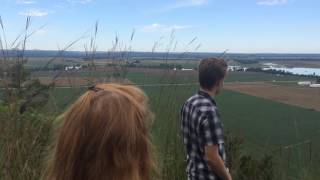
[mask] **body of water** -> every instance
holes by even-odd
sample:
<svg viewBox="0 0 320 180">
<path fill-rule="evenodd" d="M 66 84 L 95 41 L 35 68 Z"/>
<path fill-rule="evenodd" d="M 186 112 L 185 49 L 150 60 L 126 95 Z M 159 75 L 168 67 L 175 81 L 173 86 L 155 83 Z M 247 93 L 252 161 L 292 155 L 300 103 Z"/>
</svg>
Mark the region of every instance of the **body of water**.
<svg viewBox="0 0 320 180">
<path fill-rule="evenodd" d="M 295 68 L 278 67 L 271 67 L 273 66 L 267 68 L 263 68 L 263 70 L 271 70 L 282 71 L 290 73 L 297 75 L 313 75 L 320 76 L 320 68 L 299 68 L 301 67 Z"/>
</svg>

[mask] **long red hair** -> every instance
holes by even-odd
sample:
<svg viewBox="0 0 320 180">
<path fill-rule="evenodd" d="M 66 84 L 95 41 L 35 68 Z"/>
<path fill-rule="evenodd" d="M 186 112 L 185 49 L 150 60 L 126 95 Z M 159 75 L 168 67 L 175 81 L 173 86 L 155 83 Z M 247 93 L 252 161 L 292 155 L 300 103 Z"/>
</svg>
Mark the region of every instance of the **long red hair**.
<svg viewBox="0 0 320 180">
<path fill-rule="evenodd" d="M 57 138 L 52 155 L 52 160 L 46 174 L 48 180 L 99 180 L 103 179 L 112 180 L 149 180 L 151 174 L 155 167 L 149 133 L 149 128 L 152 118 L 152 114 L 149 110 L 147 98 L 139 88 L 132 86 L 116 84 L 101 84 L 92 88 L 86 92 L 64 113 L 61 126 L 58 130 Z"/>
</svg>

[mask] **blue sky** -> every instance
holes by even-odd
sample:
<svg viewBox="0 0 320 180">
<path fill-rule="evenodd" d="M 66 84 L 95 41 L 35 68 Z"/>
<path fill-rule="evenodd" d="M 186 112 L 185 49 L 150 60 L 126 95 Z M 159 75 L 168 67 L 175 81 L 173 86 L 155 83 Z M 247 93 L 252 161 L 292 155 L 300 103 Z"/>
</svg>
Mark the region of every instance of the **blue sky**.
<svg viewBox="0 0 320 180">
<path fill-rule="evenodd" d="M 36 29 L 43 25 L 47 25 L 28 40 L 28 49 L 45 49 L 54 50 L 65 47 L 67 43 L 76 39 L 85 34 L 86 37 L 73 46 L 70 50 L 84 50 L 84 45 L 90 42 L 90 37 L 94 30 L 95 21 L 99 21 L 99 30 L 97 40 L 98 50 L 103 51 L 109 50 L 112 46 L 115 36 L 119 36 L 120 48 L 131 45 L 134 51 L 151 51 L 157 41 L 156 51 L 164 51 L 168 49 L 180 51 L 220 52 L 228 49 L 228 52 L 261 53 L 269 52 L 280 53 L 320 53 L 320 0 L 160 0 L 156 1 L 152 0 L 19 0 L 0 0 L 0 13 L 6 29 L 7 38 L 12 42 L 23 30 L 26 16 L 32 16 L 32 29 Z M 130 43 L 130 36 L 134 29 L 135 33 L 134 40 Z M 194 39 L 193 43 L 188 43 Z"/>
</svg>

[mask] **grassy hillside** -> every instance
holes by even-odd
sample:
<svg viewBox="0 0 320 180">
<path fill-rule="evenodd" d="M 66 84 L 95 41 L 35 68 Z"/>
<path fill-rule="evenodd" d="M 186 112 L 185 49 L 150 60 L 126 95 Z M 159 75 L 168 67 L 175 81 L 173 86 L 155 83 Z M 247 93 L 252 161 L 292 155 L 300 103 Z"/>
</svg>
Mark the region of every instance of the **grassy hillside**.
<svg viewBox="0 0 320 180">
<path fill-rule="evenodd" d="M 279 103 L 230 91 L 224 91 L 217 99 L 220 109 L 222 115 L 222 119 L 226 130 L 234 135 L 245 139 L 245 144 L 242 149 L 244 154 L 250 154 L 259 157 L 264 153 L 269 153 L 274 154 L 283 165 L 284 172 L 292 173 L 293 171 L 306 165 L 310 161 L 309 144 L 304 144 L 287 149 L 283 147 L 308 140 L 312 141 L 311 154 L 311 160 L 315 160 L 319 159 L 319 139 L 318 141 L 320 122 L 320 113 L 306 109 Z M 180 136 L 180 117 L 179 115 L 181 106 L 188 97 L 197 91 L 197 86 L 172 86 L 168 87 L 142 87 L 150 98 L 150 104 L 156 116 L 152 131 L 154 141 L 159 157 L 159 162 L 163 168 L 161 174 L 165 177 L 175 177 L 172 179 L 184 179 L 184 157 L 182 142 Z M 64 103 L 68 98 L 72 98 L 81 91 L 69 89 L 58 89 L 56 92 L 56 98 L 60 103 Z M 302 172 L 294 171 L 294 176 L 299 176 Z M 57 106 L 62 107 L 62 104 Z"/>
<path fill-rule="evenodd" d="M 225 126 L 226 131 L 230 132 L 233 136 L 243 138 L 245 141 L 241 149 L 241 154 L 248 154 L 261 159 L 262 154 L 271 154 L 276 158 L 274 166 L 278 169 L 283 179 L 290 179 L 289 176 L 300 180 L 304 173 L 309 175 L 311 171 L 305 168 L 313 167 L 317 167 L 319 163 L 319 141 L 320 113 L 306 109 L 283 104 L 230 91 L 225 91 L 216 98 L 222 115 L 222 120 Z M 156 148 L 158 161 L 161 168 L 160 174 L 162 180 L 173 179 L 179 180 L 185 179 L 185 156 L 180 133 L 180 109 L 185 100 L 198 90 L 198 86 L 193 84 L 198 80 L 195 74 L 185 74 L 171 73 L 164 70 L 156 73 L 151 71 L 147 72 L 128 72 L 124 77 L 137 84 L 145 91 L 149 98 L 151 107 L 156 117 L 151 131 L 154 144 Z M 47 114 L 57 115 L 66 109 L 70 103 L 71 103 L 84 92 L 87 88 L 72 87 L 74 88 L 56 88 L 49 91 L 50 97 L 48 105 L 42 110 Z M 228 82 L 241 81 L 271 81 L 276 78 L 279 80 L 297 80 L 297 76 L 279 76 L 257 73 L 245 73 L 237 72 L 235 73 L 230 73 L 227 79 Z M 190 83 L 193 85 L 185 85 L 161 86 L 158 84 L 168 84 Z M 297 145 L 287 148 L 285 146 L 307 141 L 308 140 L 313 143 Z M 41 141 L 41 147 L 38 152 L 42 149 L 47 142 Z M 28 156 L 29 151 L 25 151 L 21 156 Z M 41 168 L 39 165 L 43 159 L 37 159 L 39 161 L 36 167 Z M 103 77 L 103 73 L 95 73 L 96 76 Z M 40 76 L 52 76 L 48 72 Z M 90 74 L 81 73 L 82 78 Z M 43 130 L 42 136 L 48 136 Z M 28 129 L 24 129 L 26 135 Z M 148 84 L 154 84 L 149 87 Z M 41 171 L 38 168 L 37 173 Z"/>
</svg>

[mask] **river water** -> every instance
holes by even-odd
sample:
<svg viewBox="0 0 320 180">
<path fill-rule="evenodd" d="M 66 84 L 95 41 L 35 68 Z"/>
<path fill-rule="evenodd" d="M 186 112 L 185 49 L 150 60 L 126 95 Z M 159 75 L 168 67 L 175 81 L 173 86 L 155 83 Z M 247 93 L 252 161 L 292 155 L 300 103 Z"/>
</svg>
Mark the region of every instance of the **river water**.
<svg viewBox="0 0 320 180">
<path fill-rule="evenodd" d="M 304 68 L 298 67 L 294 68 L 280 67 L 275 67 L 271 66 L 267 68 L 263 68 L 263 70 L 271 70 L 282 71 L 290 73 L 297 75 L 313 75 L 320 76 L 320 68 Z"/>
</svg>

